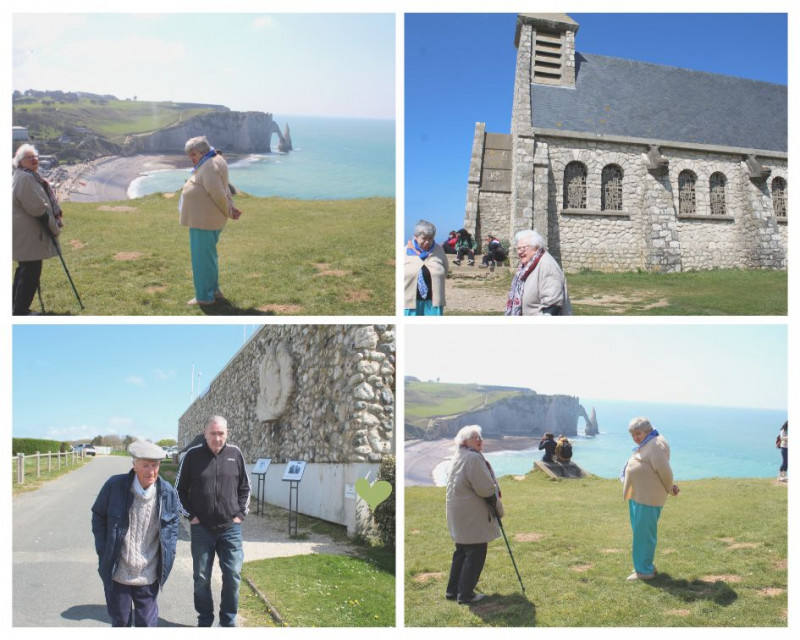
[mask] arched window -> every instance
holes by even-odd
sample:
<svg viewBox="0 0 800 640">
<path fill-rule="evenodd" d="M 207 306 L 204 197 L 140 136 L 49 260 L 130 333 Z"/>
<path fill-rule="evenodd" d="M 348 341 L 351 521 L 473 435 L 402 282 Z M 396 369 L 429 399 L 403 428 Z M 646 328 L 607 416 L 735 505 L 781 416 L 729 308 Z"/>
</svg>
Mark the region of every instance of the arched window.
<svg viewBox="0 0 800 640">
<path fill-rule="evenodd" d="M 773 207 L 776 217 L 787 218 L 787 183 L 783 178 L 777 177 L 772 180 L 772 193 Z"/>
<path fill-rule="evenodd" d="M 564 182 L 564 209 L 586 209 L 587 193 L 586 182 L 587 172 L 586 167 L 580 162 L 571 162 L 565 167 Z"/>
<path fill-rule="evenodd" d="M 618 165 L 610 164 L 603 168 L 602 175 L 601 210 L 622 211 L 622 190 L 623 174 L 622 170 Z"/>
<path fill-rule="evenodd" d="M 710 176 L 709 185 L 710 197 L 711 215 L 718 215 L 722 216 L 726 215 L 725 189 L 726 181 L 725 175 L 719 172 L 715 172 Z"/>
<path fill-rule="evenodd" d="M 696 180 L 696 176 L 691 170 L 684 170 L 679 175 L 678 180 L 679 202 L 679 215 L 694 215 L 696 212 L 696 192 L 695 188 Z"/>
</svg>

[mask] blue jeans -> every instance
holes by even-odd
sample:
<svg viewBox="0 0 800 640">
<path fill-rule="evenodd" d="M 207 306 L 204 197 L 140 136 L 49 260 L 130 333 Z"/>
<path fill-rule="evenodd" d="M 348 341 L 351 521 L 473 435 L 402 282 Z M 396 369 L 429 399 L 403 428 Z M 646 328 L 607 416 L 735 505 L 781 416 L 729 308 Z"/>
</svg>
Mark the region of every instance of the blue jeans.
<svg viewBox="0 0 800 640">
<path fill-rule="evenodd" d="M 198 626 L 211 626 L 214 620 L 214 606 L 211 588 L 211 578 L 215 555 L 219 558 L 219 563 L 222 574 L 222 589 L 219 616 L 220 627 L 235 627 L 238 606 L 241 571 L 244 558 L 242 542 L 241 524 L 235 523 L 222 531 L 213 531 L 200 524 L 191 525 L 191 550 L 193 561 L 194 583 L 194 604 L 198 614 Z"/>
<path fill-rule="evenodd" d="M 213 302 L 215 293 L 219 290 L 219 274 L 217 244 L 222 230 L 205 230 L 190 228 L 190 248 L 193 277 L 196 300 L 203 302 Z"/>
</svg>

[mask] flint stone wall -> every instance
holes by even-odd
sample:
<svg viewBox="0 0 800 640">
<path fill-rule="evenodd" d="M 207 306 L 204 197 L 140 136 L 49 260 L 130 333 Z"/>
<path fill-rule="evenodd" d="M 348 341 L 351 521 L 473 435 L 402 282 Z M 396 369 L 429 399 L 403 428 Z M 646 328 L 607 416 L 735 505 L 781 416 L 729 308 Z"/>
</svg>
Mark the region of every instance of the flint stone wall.
<svg viewBox="0 0 800 640">
<path fill-rule="evenodd" d="M 222 415 L 228 420 L 229 440 L 240 448 L 249 463 L 261 458 L 271 458 L 275 464 L 291 460 L 304 460 L 310 463 L 379 463 L 384 454 L 394 453 L 394 415 L 395 333 L 392 325 L 267 325 L 255 334 L 211 383 L 206 393 L 193 402 L 179 420 L 178 441 L 183 447 L 200 433 L 210 415 Z M 256 409 L 260 391 L 259 367 L 269 347 L 283 342 L 287 343 L 293 362 L 296 389 L 284 414 L 274 421 L 264 422 L 258 419 Z"/>
</svg>

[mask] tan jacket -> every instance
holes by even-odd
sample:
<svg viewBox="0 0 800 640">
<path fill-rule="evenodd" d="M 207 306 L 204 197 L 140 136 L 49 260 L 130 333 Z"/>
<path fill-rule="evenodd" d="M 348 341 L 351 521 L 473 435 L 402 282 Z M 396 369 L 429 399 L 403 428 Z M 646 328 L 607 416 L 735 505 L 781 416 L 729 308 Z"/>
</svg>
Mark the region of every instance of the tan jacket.
<svg viewBox="0 0 800 640">
<path fill-rule="evenodd" d="M 549 252 L 545 252 L 535 269 L 528 277 L 524 284 L 522 304 L 522 315 L 542 315 L 542 309 L 551 305 L 559 305 L 562 309 L 562 315 L 572 315 L 572 309 L 567 290 L 566 279 L 557 262 Z"/>
<path fill-rule="evenodd" d="M 624 499 L 632 499 L 638 503 L 650 506 L 664 506 L 668 494 L 673 486 L 674 478 L 669 462 L 670 456 L 670 449 L 666 440 L 660 434 L 647 443 L 630 457 L 626 467 L 624 479 L 623 494 Z"/>
<path fill-rule="evenodd" d="M 12 178 L 12 220 L 13 234 L 12 259 L 18 261 L 33 261 L 47 259 L 57 255 L 57 251 L 51 239 L 38 219 L 44 213 L 48 213 L 48 226 L 53 235 L 57 236 L 61 230 L 54 217 L 51 204 L 43 188 L 32 174 L 20 168 L 16 168 Z"/>
<path fill-rule="evenodd" d="M 446 493 L 446 508 L 449 531 L 454 542 L 461 544 L 476 544 L 489 542 L 500 536 L 499 526 L 484 498 L 492 496 L 498 489 L 482 455 L 466 448 L 460 448 L 453 459 L 448 479 Z"/>
<path fill-rule="evenodd" d="M 228 218 L 232 218 L 232 209 L 228 181 L 228 167 L 222 156 L 216 155 L 205 161 L 200 167 L 187 181 L 182 189 L 180 212 L 180 224 L 192 228 L 206 230 L 221 230 L 225 225 Z"/>
<path fill-rule="evenodd" d="M 441 246 L 437 243 L 429 255 L 424 261 L 415 255 L 410 256 L 406 255 L 404 265 L 404 308 L 413 310 L 416 306 L 417 279 L 419 272 L 423 265 L 429 269 L 431 276 L 431 299 L 433 306 L 445 307 L 445 283 L 448 270 L 448 260 Z"/>
</svg>

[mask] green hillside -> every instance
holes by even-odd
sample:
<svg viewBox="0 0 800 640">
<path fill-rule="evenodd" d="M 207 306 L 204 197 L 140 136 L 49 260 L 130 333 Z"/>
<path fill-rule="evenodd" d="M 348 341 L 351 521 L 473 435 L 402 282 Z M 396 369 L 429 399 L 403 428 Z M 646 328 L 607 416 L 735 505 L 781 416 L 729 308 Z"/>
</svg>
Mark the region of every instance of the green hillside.
<svg viewBox="0 0 800 640">
<path fill-rule="evenodd" d="M 491 404 L 502 399 L 518 395 L 522 390 L 515 390 L 505 387 L 496 387 L 474 384 L 458 384 L 434 382 L 424 382 L 416 380 L 407 380 L 405 384 L 405 418 L 407 422 L 420 426 L 424 426 L 430 418 L 460 414 L 480 407 L 486 404 Z"/>
<path fill-rule="evenodd" d="M 415 627 L 497 626 L 518 627 L 787 627 L 788 591 L 787 486 L 768 479 L 719 478 L 681 482 L 681 494 L 667 501 L 659 524 L 656 563 L 659 573 L 653 581 L 625 581 L 631 570 L 629 517 L 619 481 L 591 477 L 578 480 L 550 481 L 539 471 L 526 475 L 500 478 L 506 515 L 502 522 L 527 592 L 523 594 L 502 537 L 489 544 L 487 560 L 477 590 L 489 597 L 472 606 L 460 606 L 444 598 L 453 547 L 445 519 L 445 488 L 406 487 L 405 492 L 405 625 Z"/>
</svg>

